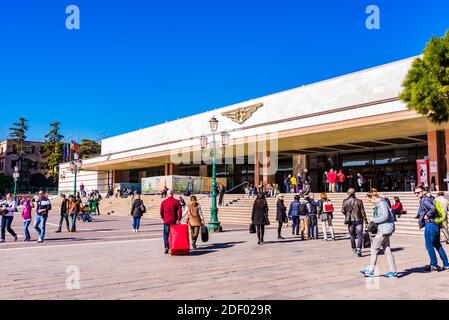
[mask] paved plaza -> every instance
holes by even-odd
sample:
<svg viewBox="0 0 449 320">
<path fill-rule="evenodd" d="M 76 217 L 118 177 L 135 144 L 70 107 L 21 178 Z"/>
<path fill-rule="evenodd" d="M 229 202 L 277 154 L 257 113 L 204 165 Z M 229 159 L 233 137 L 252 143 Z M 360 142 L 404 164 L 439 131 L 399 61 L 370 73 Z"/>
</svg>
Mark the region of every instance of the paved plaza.
<svg viewBox="0 0 449 320">
<path fill-rule="evenodd" d="M 447 287 L 449 272 L 425 273 L 422 269 L 428 262 L 422 237 L 394 236 L 392 240 L 396 262 L 402 277 L 398 279 L 388 279 L 380 278 L 366 279 L 358 272 L 368 265 L 369 253 L 366 249 L 362 258 L 352 255 L 346 234 L 339 234 L 339 241 L 325 242 L 321 240 L 302 241 L 291 235 L 290 229 L 284 229 L 285 240 L 277 240 L 276 229 L 267 229 L 264 245 L 257 245 L 256 236 L 248 233 L 246 226 L 224 226 L 225 232 L 211 234 L 209 242 L 204 244 L 199 240 L 198 249 L 189 256 L 176 256 L 164 255 L 161 234 L 162 225 L 159 220 L 143 220 L 142 232 L 131 233 L 130 218 L 101 215 L 95 222 L 79 224 L 77 233 L 56 233 L 56 215 L 49 220 L 47 241 L 43 244 L 18 242 L 14 243 L 8 234 L 6 243 L 0 245 L 0 255 L 3 268 L 1 282 L 0 299 L 273 299 L 277 300 L 302 299 L 449 299 Z M 386 258 L 381 255 L 379 259 L 380 273 L 388 272 Z M 16 216 L 14 227 L 21 234 L 20 221 Z"/>
</svg>

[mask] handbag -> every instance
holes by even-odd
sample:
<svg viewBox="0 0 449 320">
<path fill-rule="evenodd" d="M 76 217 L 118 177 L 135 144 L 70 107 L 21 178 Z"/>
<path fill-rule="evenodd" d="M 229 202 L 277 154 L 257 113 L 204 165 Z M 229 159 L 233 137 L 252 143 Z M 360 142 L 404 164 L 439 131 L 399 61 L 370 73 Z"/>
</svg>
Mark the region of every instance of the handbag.
<svg viewBox="0 0 449 320">
<path fill-rule="evenodd" d="M 209 240 L 209 236 L 208 227 L 204 225 L 201 225 L 200 230 L 201 234 L 201 238 L 202 242 L 207 242 Z"/>
<path fill-rule="evenodd" d="M 264 216 L 264 224 L 266 225 L 270 225 L 270 222 L 268 214 L 269 213 L 265 213 Z"/>
<path fill-rule="evenodd" d="M 287 215 L 284 215 L 283 222 L 284 223 L 288 223 L 288 219 Z"/>
<path fill-rule="evenodd" d="M 372 234 L 377 234 L 378 230 L 378 227 L 376 223 L 372 222 L 370 222 L 367 227 L 367 231 Z"/>
<path fill-rule="evenodd" d="M 249 226 L 249 233 L 252 234 L 256 233 L 256 227 L 254 223 L 251 223 Z"/>
<path fill-rule="evenodd" d="M 367 248 L 371 248 L 371 238 L 369 232 L 365 231 L 363 234 L 363 247 L 367 249 Z"/>
</svg>

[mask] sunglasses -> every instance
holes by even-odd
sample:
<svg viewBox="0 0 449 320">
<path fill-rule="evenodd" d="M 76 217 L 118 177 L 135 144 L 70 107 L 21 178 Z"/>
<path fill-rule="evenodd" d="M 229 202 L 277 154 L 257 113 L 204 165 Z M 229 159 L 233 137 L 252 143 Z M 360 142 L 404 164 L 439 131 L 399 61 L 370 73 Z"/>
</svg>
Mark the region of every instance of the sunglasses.
<svg viewBox="0 0 449 320">
<path fill-rule="evenodd" d="M 422 193 L 424 191 L 419 191 L 421 192 L 415 192 L 415 195 L 418 195 Z"/>
</svg>

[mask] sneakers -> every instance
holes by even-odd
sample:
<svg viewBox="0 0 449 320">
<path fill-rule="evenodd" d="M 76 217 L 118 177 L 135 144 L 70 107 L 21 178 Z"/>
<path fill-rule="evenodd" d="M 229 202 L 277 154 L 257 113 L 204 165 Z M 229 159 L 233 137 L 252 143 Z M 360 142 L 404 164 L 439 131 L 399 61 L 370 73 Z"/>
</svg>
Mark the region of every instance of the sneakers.
<svg viewBox="0 0 449 320">
<path fill-rule="evenodd" d="M 0 239 L 0 243 L 2 243 L 6 241 L 4 239 Z"/>
<path fill-rule="evenodd" d="M 439 272 L 440 270 L 439 266 L 429 266 L 426 270 L 429 272 L 435 272 L 433 271 Z"/>
<path fill-rule="evenodd" d="M 166 254 L 170 253 L 169 252 L 169 249 L 167 247 L 164 252 Z"/>
<path fill-rule="evenodd" d="M 55 233 L 61 233 L 61 230 L 56 230 Z"/>
<path fill-rule="evenodd" d="M 370 270 L 367 268 L 368 269 L 364 269 L 360 271 L 365 277 L 374 277 L 374 272 Z"/>
<path fill-rule="evenodd" d="M 389 272 L 385 274 L 384 273 L 384 277 L 389 278 L 398 278 L 398 274 L 395 272 Z"/>
<path fill-rule="evenodd" d="M 449 266 L 444 266 L 442 269 L 442 271 L 448 271 L 449 270 Z"/>
<path fill-rule="evenodd" d="M 360 249 L 359 248 L 356 252 L 356 253 L 358 257 L 362 257 L 362 253 Z"/>
<path fill-rule="evenodd" d="M 357 254 L 357 251 L 354 247 L 352 250 L 353 254 Z"/>
<path fill-rule="evenodd" d="M 14 241 L 17 241 L 18 240 L 18 236 L 16 235 L 15 234 Z"/>
<path fill-rule="evenodd" d="M 39 238 L 37 242 L 38 243 L 42 243 L 43 241 L 44 240 Z"/>
<path fill-rule="evenodd" d="M 193 243 L 192 246 L 193 249 L 197 249 L 197 247 L 195 243 Z"/>
</svg>

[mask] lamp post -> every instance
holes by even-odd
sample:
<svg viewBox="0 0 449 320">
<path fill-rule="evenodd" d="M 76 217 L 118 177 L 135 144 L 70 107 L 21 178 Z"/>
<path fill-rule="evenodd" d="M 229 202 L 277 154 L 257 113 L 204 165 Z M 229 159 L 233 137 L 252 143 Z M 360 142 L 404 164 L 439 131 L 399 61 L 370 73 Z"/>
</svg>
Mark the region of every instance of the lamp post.
<svg viewBox="0 0 449 320">
<path fill-rule="evenodd" d="M 209 122 L 212 133 L 212 141 L 210 144 L 210 148 L 212 152 L 212 189 L 211 200 L 212 200 L 210 212 L 211 212 L 210 220 L 208 224 L 208 228 L 213 231 L 222 231 L 222 228 L 218 219 L 218 213 L 217 202 L 216 198 L 217 196 L 216 163 L 216 159 L 217 147 L 216 143 L 215 134 L 218 128 L 218 120 L 213 116 Z M 222 146 L 225 146 L 229 144 L 229 135 L 226 131 L 221 134 L 222 136 Z M 201 147 L 203 150 L 207 148 L 208 144 L 208 138 L 203 135 L 200 139 Z"/>
<path fill-rule="evenodd" d="M 15 200 L 16 199 L 17 183 L 18 180 L 20 176 L 19 169 L 17 165 L 14 168 L 13 176 L 14 182 L 14 195 L 13 199 Z"/>
<path fill-rule="evenodd" d="M 82 166 L 82 161 L 79 159 L 77 158 L 79 157 L 78 153 L 75 153 L 74 156 L 75 159 L 74 160 L 70 162 L 70 169 L 72 174 L 74 174 L 74 192 L 73 194 L 76 198 L 76 189 L 77 177 L 77 173 L 81 170 Z"/>
</svg>

